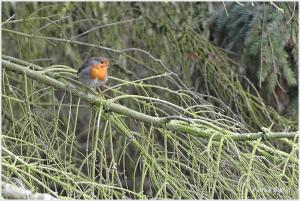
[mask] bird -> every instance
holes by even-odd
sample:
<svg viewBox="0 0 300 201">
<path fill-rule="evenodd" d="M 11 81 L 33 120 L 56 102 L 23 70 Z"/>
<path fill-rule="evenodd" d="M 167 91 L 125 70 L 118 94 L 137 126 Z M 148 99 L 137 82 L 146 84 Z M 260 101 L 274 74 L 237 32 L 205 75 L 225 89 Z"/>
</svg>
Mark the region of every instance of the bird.
<svg viewBox="0 0 300 201">
<path fill-rule="evenodd" d="M 82 67 L 78 69 L 77 74 L 81 83 L 88 88 L 93 88 L 95 89 L 106 84 L 108 80 L 108 69 L 110 65 L 110 61 L 106 58 L 100 57 L 93 57 L 89 59 L 82 65 Z"/>
</svg>

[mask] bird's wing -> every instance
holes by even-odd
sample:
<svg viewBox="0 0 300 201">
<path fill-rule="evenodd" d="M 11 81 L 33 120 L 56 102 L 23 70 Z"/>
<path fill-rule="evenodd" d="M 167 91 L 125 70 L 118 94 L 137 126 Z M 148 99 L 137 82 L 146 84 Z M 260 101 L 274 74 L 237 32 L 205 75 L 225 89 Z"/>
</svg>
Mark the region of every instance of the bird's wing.
<svg viewBox="0 0 300 201">
<path fill-rule="evenodd" d="M 87 67 L 87 63 L 86 63 L 82 65 L 81 68 L 78 69 L 77 74 L 78 75 L 81 71 Z"/>
<path fill-rule="evenodd" d="M 78 75 L 81 71 L 82 73 L 82 70 L 86 69 L 91 65 L 93 60 L 98 59 L 95 57 L 93 57 L 90 59 L 82 65 L 82 67 L 78 69 L 77 74 Z"/>
</svg>

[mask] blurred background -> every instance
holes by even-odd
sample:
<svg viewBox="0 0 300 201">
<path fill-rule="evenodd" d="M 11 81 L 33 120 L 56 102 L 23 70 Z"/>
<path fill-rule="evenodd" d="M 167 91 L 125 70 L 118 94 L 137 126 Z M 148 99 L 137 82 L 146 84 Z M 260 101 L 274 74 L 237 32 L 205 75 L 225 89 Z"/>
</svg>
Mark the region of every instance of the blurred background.
<svg viewBox="0 0 300 201">
<path fill-rule="evenodd" d="M 173 72 L 177 73 L 186 85 L 201 93 L 207 92 L 203 79 L 203 73 L 198 73 L 204 63 L 199 63 L 199 57 L 209 57 L 205 53 L 214 53 L 209 50 L 203 50 L 201 56 L 198 49 L 200 45 L 194 37 L 198 37 L 225 50 L 226 55 L 239 64 L 231 65 L 231 69 L 240 76 L 245 76 L 256 88 L 266 104 L 271 106 L 281 114 L 293 120 L 297 120 L 297 85 L 298 21 L 297 14 L 298 4 L 292 2 L 279 4 L 282 11 L 269 3 L 246 4 L 230 3 L 223 4 L 210 2 L 188 3 L 156 3 L 116 2 L 106 3 L 102 2 L 88 3 L 43 3 L 39 2 L 27 3 L 3 2 L 2 12 L 3 22 L 12 16 L 16 19 L 24 19 L 24 22 L 8 23 L 4 27 L 40 35 L 70 39 L 91 43 L 119 50 L 134 47 L 146 50 L 156 57 L 164 61 Z M 64 64 L 77 69 L 90 57 L 100 55 L 106 55 L 111 58 L 118 67 L 112 68 L 112 74 L 116 76 L 126 68 L 128 79 L 139 78 L 147 75 L 148 68 L 133 64 L 110 51 L 71 44 L 60 43 L 54 44 L 46 40 L 37 40 L 33 39 L 21 40 L 3 32 L 2 48 L 3 53 L 34 62 L 40 65 Z M 147 55 L 132 51 L 129 54 L 140 54 L 139 57 L 147 57 Z M 246 88 L 250 84 L 240 78 Z M 33 18 L 37 19 L 26 22 L 26 18 Z M 208 49 L 203 43 L 202 49 Z M 21 51 L 26 46 L 26 51 Z M 183 49 L 188 51 L 182 53 Z M 193 47 L 193 42 L 197 47 Z"/>
<path fill-rule="evenodd" d="M 103 56 L 109 58 L 112 64 L 109 73 L 110 79 L 103 93 L 109 98 L 128 94 L 165 100 L 168 104 L 135 97 L 117 100 L 124 106 L 152 116 L 169 116 L 174 115 L 204 119 L 232 132 L 260 132 L 262 127 L 268 127 L 273 131 L 297 131 L 298 122 L 298 2 L 259 3 L 179 2 L 70 2 L 62 3 L 44 2 L 2 2 L 2 59 L 24 66 L 49 70 L 56 73 L 57 79 L 75 86 L 79 85 L 76 72 L 87 59 L 94 56 Z M 298 181 L 298 165 L 286 158 L 297 158 L 295 142 L 289 140 L 265 142 L 261 146 L 262 152 L 257 153 L 250 144 L 227 142 L 223 145 L 213 146 L 210 141 L 185 134 L 166 131 L 117 114 L 110 114 L 62 91 L 2 68 L 2 145 L 24 160 L 28 166 L 15 170 L 10 166 L 16 159 L 3 150 L 2 180 L 9 181 L 15 177 L 28 188 L 56 195 L 82 199 L 141 198 L 187 198 L 192 199 L 219 198 L 296 198 Z M 273 186 L 284 186 L 284 194 L 252 190 L 269 183 Z M 257 167 L 249 174 L 249 157 L 257 162 Z M 30 172 L 31 162 L 43 165 L 35 168 L 41 170 Z M 128 134 L 134 134 L 139 144 L 132 144 Z M 243 172 L 248 174 L 246 181 L 242 179 Z M 223 172 L 217 171 L 213 168 L 223 167 Z M 161 172 L 168 174 L 167 178 L 162 178 Z M 280 151 L 278 156 L 277 151 L 268 153 L 273 148 Z M 69 175 L 60 174 L 63 168 Z M 48 177 L 38 171 L 47 171 Z M 74 185 L 80 178 L 85 181 Z M 267 175 L 258 176 L 260 171 Z M 241 182 L 247 184 L 241 187 Z"/>
</svg>

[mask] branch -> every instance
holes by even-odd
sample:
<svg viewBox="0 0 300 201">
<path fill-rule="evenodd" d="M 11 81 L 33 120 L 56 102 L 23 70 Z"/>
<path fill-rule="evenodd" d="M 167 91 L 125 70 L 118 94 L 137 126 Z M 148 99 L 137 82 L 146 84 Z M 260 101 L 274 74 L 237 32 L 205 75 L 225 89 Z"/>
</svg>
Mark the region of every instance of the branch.
<svg viewBox="0 0 300 201">
<path fill-rule="evenodd" d="M 43 193 L 33 193 L 30 191 L 23 188 L 19 187 L 18 186 L 3 182 L 1 182 L 2 188 L 1 195 L 4 199 L 25 200 L 59 200 L 49 194 Z"/>
<path fill-rule="evenodd" d="M 145 114 L 136 111 L 128 108 L 116 103 L 114 103 L 114 99 L 108 100 L 98 96 L 90 94 L 85 94 L 85 92 L 79 90 L 55 79 L 40 71 L 36 71 L 17 64 L 11 62 L 7 60 L 3 59 L 2 62 L 3 66 L 9 71 L 13 71 L 20 74 L 25 74 L 29 77 L 40 82 L 44 83 L 57 89 L 65 90 L 66 92 L 78 97 L 87 102 L 91 105 L 102 106 L 107 110 L 147 123 L 170 130 L 177 131 L 189 134 L 198 137 L 209 138 L 213 137 L 214 140 L 219 140 L 223 138 L 230 138 L 235 141 L 247 141 L 256 140 L 260 138 L 268 139 L 283 138 L 294 138 L 298 136 L 298 132 L 270 132 L 267 134 L 263 132 L 257 133 L 245 133 L 247 134 L 234 133 L 224 129 L 205 121 L 197 119 L 184 119 L 181 117 L 176 118 L 171 116 L 169 119 L 165 117 L 155 117 Z M 205 129 L 198 127 L 202 125 L 206 125 L 210 129 Z"/>
<path fill-rule="evenodd" d="M 78 44 L 79 45 L 83 45 L 98 48 L 105 50 L 110 51 L 121 54 L 121 51 L 106 47 L 98 45 L 83 42 L 67 39 L 53 37 L 49 37 L 33 35 L 28 34 L 12 30 L 4 28 L 2 28 L 2 31 L 5 31 L 10 33 L 19 35 L 24 36 L 29 38 L 42 39 L 47 40 L 45 41 L 50 41 L 50 40 L 62 42 Z"/>
</svg>

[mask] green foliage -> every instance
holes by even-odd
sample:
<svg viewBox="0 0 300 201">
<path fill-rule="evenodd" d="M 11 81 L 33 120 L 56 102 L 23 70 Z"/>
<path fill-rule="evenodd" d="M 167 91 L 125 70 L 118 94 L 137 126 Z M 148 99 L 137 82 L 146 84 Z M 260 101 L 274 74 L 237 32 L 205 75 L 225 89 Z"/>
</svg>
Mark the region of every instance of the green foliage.
<svg viewBox="0 0 300 201">
<path fill-rule="evenodd" d="M 58 198 L 89 199 L 209 199 L 215 198 L 232 199 L 242 198 L 265 199 L 295 199 L 298 195 L 298 155 L 297 138 L 291 140 L 285 139 L 268 141 L 263 139 L 245 142 L 236 142 L 229 137 L 214 141 L 219 131 L 215 127 L 225 133 L 248 133 L 273 124 L 272 130 L 285 132 L 297 130 L 297 123 L 281 116 L 271 108 L 266 106 L 254 87 L 243 87 L 239 77 L 234 71 L 243 67 L 227 56 L 224 51 L 211 44 L 206 37 L 209 31 L 203 23 L 208 15 L 208 3 L 171 3 L 71 2 L 64 3 L 40 2 L 3 2 L 2 7 L 2 59 L 9 63 L 18 65 L 25 69 L 30 69 L 76 88 L 84 94 L 84 90 L 79 82 L 75 72 L 87 58 L 100 55 L 109 57 L 112 62 L 110 70 L 110 81 L 103 91 L 105 98 L 144 114 L 162 117 L 193 118 L 201 122 L 196 125 L 201 131 L 213 135 L 210 139 L 203 138 L 145 123 L 102 107 L 88 104 L 80 98 L 23 74 L 19 74 L 6 67 L 2 69 L 2 179 L 7 182 L 15 181 L 29 190 L 48 193 Z M 243 28 L 240 36 L 234 34 L 236 41 L 243 41 L 242 35 L 246 32 Z M 242 27 L 245 20 L 236 16 L 238 21 L 234 24 Z M 266 83 L 271 71 L 263 71 Z M 249 46 L 254 53 L 260 43 L 252 43 L 257 46 Z M 294 71 L 284 73 L 294 77 Z M 185 122 L 188 130 L 190 122 Z M 14 18 L 8 18 L 15 13 Z"/>
<path fill-rule="evenodd" d="M 218 10 L 211 18 L 209 22 L 212 31 L 211 36 L 216 44 L 221 46 L 234 53 L 233 57 L 238 58 L 240 62 L 244 64 L 243 74 L 250 78 L 259 89 L 260 94 L 267 100 L 267 103 L 273 106 L 279 106 L 288 101 L 288 97 L 282 98 L 280 96 L 288 91 L 292 91 L 296 93 L 289 95 L 291 99 L 295 99 L 298 95 L 295 88 L 298 86 L 297 75 L 297 70 L 298 66 L 296 62 L 291 62 L 290 57 L 297 58 L 292 51 L 297 51 L 298 31 L 298 7 L 296 7 L 296 2 L 290 2 L 288 3 L 280 3 L 279 7 L 283 8 L 284 13 L 280 13 L 274 5 L 265 3 L 260 3 L 254 6 L 247 2 L 244 6 L 234 3 L 226 4 L 228 13 L 229 13 L 227 18 L 223 7 Z M 280 100 L 275 104 L 272 103 L 275 102 L 274 97 Z M 288 50 L 287 46 L 292 44 L 292 48 Z M 278 111 L 282 113 L 284 112 L 277 107 Z M 298 108 L 291 108 L 288 110 L 295 110 Z M 298 118 L 293 116 L 295 120 Z"/>
</svg>

